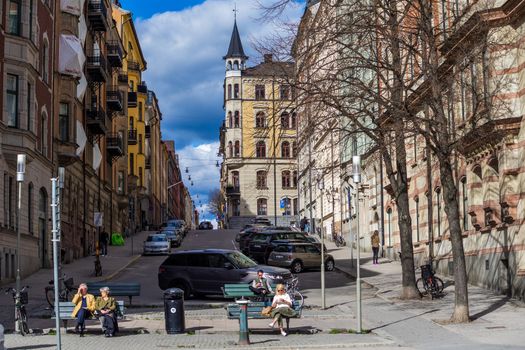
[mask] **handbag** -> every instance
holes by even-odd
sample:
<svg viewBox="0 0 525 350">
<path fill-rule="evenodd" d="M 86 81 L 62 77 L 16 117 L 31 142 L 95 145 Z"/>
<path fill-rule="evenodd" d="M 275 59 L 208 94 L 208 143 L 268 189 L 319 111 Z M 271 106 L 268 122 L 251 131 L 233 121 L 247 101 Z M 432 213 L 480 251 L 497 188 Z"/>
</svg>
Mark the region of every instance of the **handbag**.
<svg viewBox="0 0 525 350">
<path fill-rule="evenodd" d="M 271 312 L 273 309 L 273 307 L 271 306 L 267 306 L 262 309 L 261 314 L 263 316 L 269 317 L 271 316 Z"/>
</svg>

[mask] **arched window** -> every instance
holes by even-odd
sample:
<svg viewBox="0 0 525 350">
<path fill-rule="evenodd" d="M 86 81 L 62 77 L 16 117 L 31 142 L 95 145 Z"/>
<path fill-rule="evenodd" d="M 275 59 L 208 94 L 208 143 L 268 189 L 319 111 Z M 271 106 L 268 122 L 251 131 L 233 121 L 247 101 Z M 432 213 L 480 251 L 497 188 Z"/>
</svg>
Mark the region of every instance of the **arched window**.
<svg viewBox="0 0 525 350">
<path fill-rule="evenodd" d="M 41 53 L 41 72 L 44 82 L 48 83 L 49 81 L 49 45 L 46 38 L 43 41 L 43 45 Z"/>
<path fill-rule="evenodd" d="M 33 184 L 29 182 L 28 189 L 28 229 L 29 233 L 33 234 L 34 233 L 33 226 L 33 218 L 34 220 L 33 213 Z"/>
<path fill-rule="evenodd" d="M 239 84 L 234 84 L 234 98 L 237 99 L 239 98 L 240 91 L 239 88 Z"/>
<path fill-rule="evenodd" d="M 228 71 L 232 70 L 232 62 L 230 61 L 228 61 L 227 68 Z"/>
<path fill-rule="evenodd" d="M 298 157 L 297 156 L 297 143 L 294 141 L 292 144 L 292 158 Z"/>
<path fill-rule="evenodd" d="M 295 112 L 293 114 L 292 112 L 291 119 L 291 128 L 294 129 L 297 127 L 297 116 Z"/>
<path fill-rule="evenodd" d="M 266 156 L 266 149 L 265 142 L 263 141 L 259 141 L 256 145 L 256 157 L 259 158 L 265 158 Z"/>
<path fill-rule="evenodd" d="M 290 145 L 288 141 L 283 141 L 281 147 L 281 157 L 284 158 L 290 158 Z"/>
<path fill-rule="evenodd" d="M 282 172 L 282 188 L 284 189 L 291 188 L 291 175 L 290 171 L 287 170 Z"/>
<path fill-rule="evenodd" d="M 233 157 L 233 146 L 232 141 L 229 141 L 228 144 L 228 154 L 230 158 Z"/>
<path fill-rule="evenodd" d="M 290 216 L 292 212 L 292 208 L 291 199 L 286 197 L 282 199 L 284 206 L 283 216 Z"/>
<path fill-rule="evenodd" d="M 234 153 L 235 157 L 240 157 L 240 141 L 236 140 L 238 141 L 235 141 L 234 148 Z"/>
<path fill-rule="evenodd" d="M 232 174 L 232 183 L 234 188 L 240 188 L 240 183 L 239 172 L 237 171 L 233 171 Z"/>
<path fill-rule="evenodd" d="M 231 99 L 232 97 L 232 85 L 230 84 L 228 84 L 227 89 L 227 99 Z"/>
<path fill-rule="evenodd" d="M 297 188 L 298 180 L 298 173 L 297 171 L 293 171 L 293 187 L 296 188 Z"/>
<path fill-rule="evenodd" d="M 264 216 L 268 215 L 267 214 L 267 199 L 263 198 L 259 198 L 258 200 L 257 198 L 257 215 Z"/>
<path fill-rule="evenodd" d="M 234 126 L 235 128 L 239 128 L 240 126 L 240 116 L 239 111 L 235 111 L 234 114 Z"/>
<path fill-rule="evenodd" d="M 229 128 L 232 128 L 233 126 L 233 120 L 232 113 L 230 110 L 228 113 L 228 124 Z"/>
<path fill-rule="evenodd" d="M 289 114 L 287 112 L 283 112 L 281 115 L 281 127 L 284 129 L 289 129 L 290 127 L 290 121 Z"/>
<path fill-rule="evenodd" d="M 267 187 L 267 172 L 262 170 L 261 171 L 257 171 L 257 189 L 266 189 Z"/>
<path fill-rule="evenodd" d="M 266 123 L 266 118 L 264 112 L 258 112 L 256 115 L 256 127 L 259 128 L 264 128 Z"/>
<path fill-rule="evenodd" d="M 234 61 L 233 68 L 235 70 L 239 70 L 239 63 L 238 61 Z"/>
<path fill-rule="evenodd" d="M 129 119 L 129 127 L 130 131 L 134 129 L 134 119 L 135 118 L 131 117 Z"/>
<path fill-rule="evenodd" d="M 43 155 L 47 155 L 47 129 L 48 131 L 47 124 L 47 116 L 45 112 L 41 114 L 40 133 L 40 146 L 41 152 Z"/>
</svg>

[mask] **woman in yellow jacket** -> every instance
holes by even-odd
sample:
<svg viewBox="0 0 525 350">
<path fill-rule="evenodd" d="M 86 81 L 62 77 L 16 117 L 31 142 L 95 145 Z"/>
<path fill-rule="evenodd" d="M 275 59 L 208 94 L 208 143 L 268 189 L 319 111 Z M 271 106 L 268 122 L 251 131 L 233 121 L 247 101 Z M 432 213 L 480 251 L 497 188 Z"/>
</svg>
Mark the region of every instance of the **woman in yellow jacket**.
<svg viewBox="0 0 525 350">
<path fill-rule="evenodd" d="M 77 324 L 74 330 L 78 333 L 79 331 L 82 338 L 85 328 L 85 319 L 91 317 L 93 312 L 95 311 L 95 297 L 91 294 L 87 293 L 88 289 L 86 284 L 83 283 L 79 285 L 77 294 L 74 295 L 72 302 L 76 305 L 71 316 L 77 318 Z"/>
</svg>

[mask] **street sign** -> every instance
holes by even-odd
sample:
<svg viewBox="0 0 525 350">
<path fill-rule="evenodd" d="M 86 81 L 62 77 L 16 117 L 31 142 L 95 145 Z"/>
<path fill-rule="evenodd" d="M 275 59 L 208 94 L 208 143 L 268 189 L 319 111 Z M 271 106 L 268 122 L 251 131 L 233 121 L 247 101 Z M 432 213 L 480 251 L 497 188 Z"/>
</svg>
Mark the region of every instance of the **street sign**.
<svg viewBox="0 0 525 350">
<path fill-rule="evenodd" d="M 103 225 L 103 213 L 101 212 L 95 212 L 94 215 L 94 226 L 97 227 L 102 227 Z"/>
<path fill-rule="evenodd" d="M 284 198 L 280 200 L 280 208 L 283 209 L 286 207 L 286 202 Z"/>
</svg>

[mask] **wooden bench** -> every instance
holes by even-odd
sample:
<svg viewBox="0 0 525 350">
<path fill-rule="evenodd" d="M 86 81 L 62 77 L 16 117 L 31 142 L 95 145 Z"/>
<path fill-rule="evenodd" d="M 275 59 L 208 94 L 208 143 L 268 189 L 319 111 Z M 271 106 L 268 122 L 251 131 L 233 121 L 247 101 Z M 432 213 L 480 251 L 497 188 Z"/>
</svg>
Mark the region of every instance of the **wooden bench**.
<svg viewBox="0 0 525 350">
<path fill-rule="evenodd" d="M 62 320 L 64 325 L 64 329 L 67 330 L 67 321 L 77 319 L 71 315 L 75 307 L 75 304 L 71 302 L 59 302 L 60 314 L 60 320 Z M 120 320 L 124 318 L 125 311 L 124 302 L 120 300 L 116 301 L 118 305 L 117 319 Z M 98 320 L 93 315 L 89 320 Z M 52 319 L 57 318 L 53 314 Z"/>
<path fill-rule="evenodd" d="M 261 297 L 251 291 L 248 284 L 225 284 L 223 288 L 223 293 L 225 298 L 244 299 L 249 298 L 247 299 Z M 261 313 L 264 307 L 269 306 L 268 304 L 262 301 L 252 301 L 248 303 L 248 319 L 263 319 L 268 317 L 262 315 Z M 231 303 L 227 305 L 227 315 L 228 319 L 240 319 L 240 306 L 236 303 Z M 301 318 L 302 306 L 299 301 L 293 301 L 293 308 L 297 315 L 292 318 Z M 289 330 L 290 317 L 285 317 L 287 330 Z M 272 284 L 271 289 L 275 291 L 275 286 Z M 268 294 L 269 297 L 273 297 L 275 294 Z"/>
<path fill-rule="evenodd" d="M 87 283 L 89 293 L 95 296 L 100 296 L 100 289 L 107 286 L 110 290 L 110 296 L 127 296 L 129 299 L 129 303 L 132 304 L 132 296 L 139 296 L 140 294 L 141 287 L 139 283 L 119 283 L 95 282 Z"/>
</svg>

